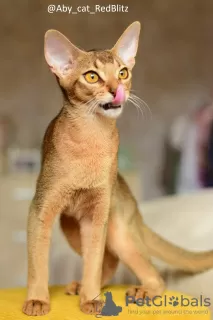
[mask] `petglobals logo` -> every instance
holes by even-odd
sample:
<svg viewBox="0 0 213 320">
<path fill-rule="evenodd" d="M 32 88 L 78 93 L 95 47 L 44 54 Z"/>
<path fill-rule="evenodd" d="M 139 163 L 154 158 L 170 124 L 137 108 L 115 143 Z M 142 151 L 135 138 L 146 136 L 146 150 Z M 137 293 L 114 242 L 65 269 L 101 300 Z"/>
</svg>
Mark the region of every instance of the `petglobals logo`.
<svg viewBox="0 0 213 320">
<path fill-rule="evenodd" d="M 186 296 L 182 295 L 177 297 L 173 296 L 169 296 L 165 295 L 166 296 L 156 296 L 150 299 L 147 295 L 145 298 L 141 298 L 135 299 L 135 297 L 133 296 L 126 296 L 125 303 L 126 307 L 132 304 L 136 305 L 140 307 L 146 306 L 149 307 L 153 306 L 160 307 L 164 306 L 164 307 L 168 306 L 177 307 L 177 306 L 184 307 L 210 307 L 211 303 L 210 298 L 206 298 L 202 296 L 201 294 L 199 298 L 192 297 L 194 298 L 184 297 Z"/>
</svg>

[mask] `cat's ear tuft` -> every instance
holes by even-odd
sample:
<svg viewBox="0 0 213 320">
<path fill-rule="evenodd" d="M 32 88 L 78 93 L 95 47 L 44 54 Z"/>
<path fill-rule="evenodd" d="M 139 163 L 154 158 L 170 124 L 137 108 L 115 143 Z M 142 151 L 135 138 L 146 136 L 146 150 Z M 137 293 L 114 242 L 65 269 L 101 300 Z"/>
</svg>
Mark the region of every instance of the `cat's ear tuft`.
<svg viewBox="0 0 213 320">
<path fill-rule="evenodd" d="M 133 67 L 135 63 L 135 57 L 137 53 L 139 38 L 141 26 L 140 22 L 136 21 L 130 25 L 124 32 L 121 36 L 112 50 L 118 55 L 121 59 L 129 68 L 133 68 Z"/>
<path fill-rule="evenodd" d="M 75 66 L 75 62 L 78 56 L 83 52 L 72 44 L 63 34 L 56 30 L 48 30 L 45 35 L 44 44 L 44 52 L 45 58 L 52 72 L 56 74 L 58 77 L 62 77 L 69 73 Z"/>
</svg>

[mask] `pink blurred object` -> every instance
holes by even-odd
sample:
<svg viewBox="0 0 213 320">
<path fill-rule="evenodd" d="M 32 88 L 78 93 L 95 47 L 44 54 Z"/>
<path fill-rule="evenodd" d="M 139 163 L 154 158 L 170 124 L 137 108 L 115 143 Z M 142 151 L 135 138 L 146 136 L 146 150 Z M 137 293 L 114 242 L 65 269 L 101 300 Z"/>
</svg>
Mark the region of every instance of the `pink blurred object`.
<svg viewBox="0 0 213 320">
<path fill-rule="evenodd" d="M 113 104 L 117 105 L 122 103 L 125 102 L 125 92 L 124 88 L 122 84 L 119 84 L 118 89 L 117 87 L 116 95 L 112 102 L 112 104 Z"/>
</svg>

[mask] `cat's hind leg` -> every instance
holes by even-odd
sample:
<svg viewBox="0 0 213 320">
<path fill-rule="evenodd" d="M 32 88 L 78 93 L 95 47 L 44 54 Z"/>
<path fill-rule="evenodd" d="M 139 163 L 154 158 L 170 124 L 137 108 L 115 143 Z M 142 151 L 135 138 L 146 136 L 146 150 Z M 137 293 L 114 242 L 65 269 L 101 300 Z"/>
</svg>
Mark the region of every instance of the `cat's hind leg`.
<svg viewBox="0 0 213 320">
<path fill-rule="evenodd" d="M 107 244 L 119 258 L 128 268 L 132 270 L 139 280 L 141 284 L 140 286 L 133 286 L 125 293 L 129 296 L 133 296 L 137 299 L 140 298 L 144 298 L 145 295 L 152 298 L 163 293 L 164 289 L 164 282 L 160 275 L 151 263 L 147 248 L 142 240 L 139 232 L 137 223 L 138 223 L 137 219 L 133 215 L 131 223 L 126 224 L 124 219 L 119 218 L 119 215 L 116 215 L 114 220 L 109 221 L 109 230 L 107 240 Z"/>
<path fill-rule="evenodd" d="M 69 215 L 62 214 L 60 218 L 60 222 L 61 228 L 63 232 L 66 237 L 68 242 L 73 249 L 80 255 L 82 254 L 81 249 L 81 248 L 80 226 L 77 220 L 72 217 L 68 216 Z M 119 261 L 119 259 L 114 255 L 106 248 L 105 250 L 103 262 L 102 273 L 101 287 L 103 287 L 109 283 L 115 272 L 117 268 Z M 79 295 L 81 287 L 81 283 L 78 281 L 72 281 L 72 282 L 68 284 L 65 290 L 65 293 L 69 295 Z"/>
</svg>

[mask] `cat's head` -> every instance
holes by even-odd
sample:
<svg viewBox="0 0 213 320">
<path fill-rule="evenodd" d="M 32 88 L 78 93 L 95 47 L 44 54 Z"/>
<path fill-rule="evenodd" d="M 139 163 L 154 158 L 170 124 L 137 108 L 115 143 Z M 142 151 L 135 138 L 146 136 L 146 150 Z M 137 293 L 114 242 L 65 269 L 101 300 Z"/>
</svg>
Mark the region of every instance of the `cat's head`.
<svg viewBox="0 0 213 320">
<path fill-rule="evenodd" d="M 113 48 L 109 50 L 94 50 L 87 52 L 78 48 L 69 41 L 66 37 L 56 30 L 50 30 L 45 33 L 45 46 L 44 50 L 46 60 L 51 70 L 57 77 L 60 85 L 67 98 L 79 113 L 92 114 L 100 113 L 107 117 L 116 118 L 122 113 L 123 107 L 129 96 L 131 87 L 132 69 L 135 63 L 135 57 L 137 52 L 140 30 L 140 22 L 134 22 L 126 29 Z"/>
</svg>

